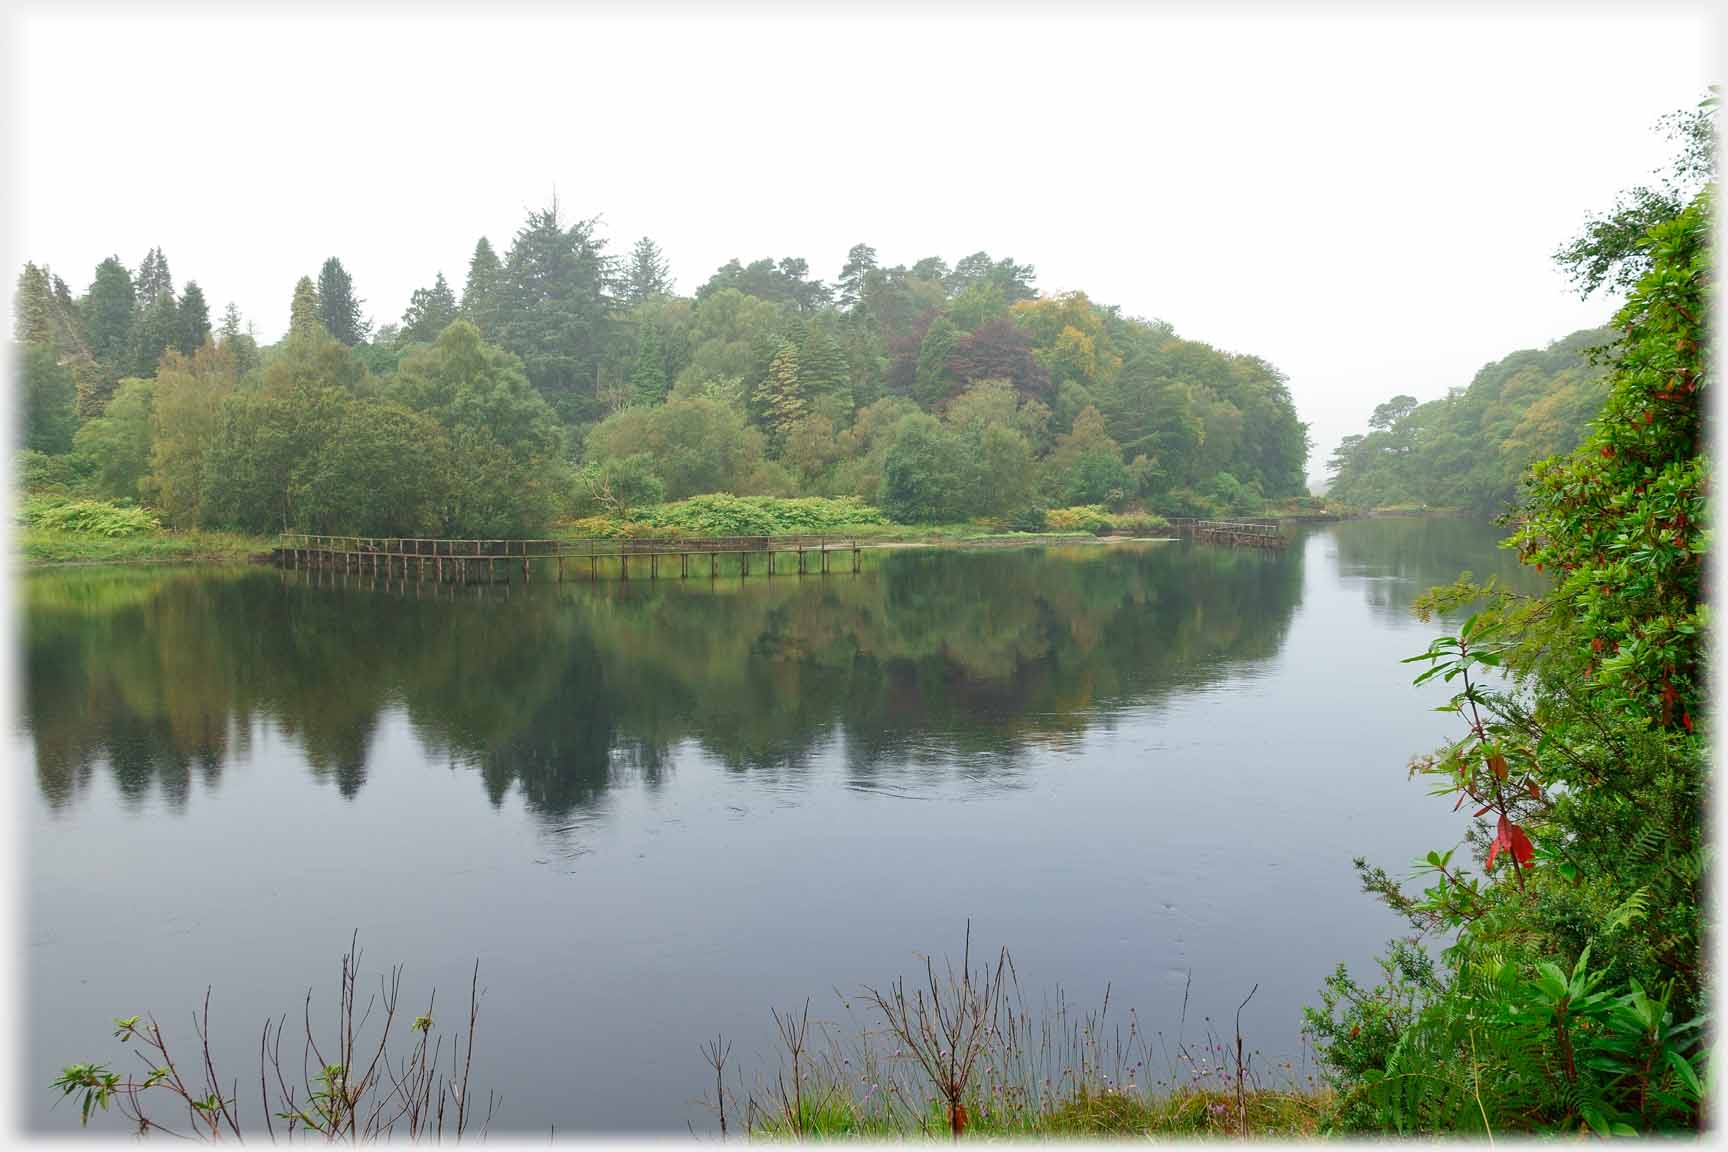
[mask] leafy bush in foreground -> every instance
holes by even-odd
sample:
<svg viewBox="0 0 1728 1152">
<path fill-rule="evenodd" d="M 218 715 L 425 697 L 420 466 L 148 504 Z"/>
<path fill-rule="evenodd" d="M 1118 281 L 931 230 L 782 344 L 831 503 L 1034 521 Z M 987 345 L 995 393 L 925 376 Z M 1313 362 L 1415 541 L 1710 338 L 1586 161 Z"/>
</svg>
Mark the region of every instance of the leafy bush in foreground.
<svg viewBox="0 0 1728 1152">
<path fill-rule="evenodd" d="M 1702 902 L 1707 863 L 1702 808 L 1709 756 L 1703 716 L 1706 611 L 1701 601 L 1708 467 L 1703 451 L 1702 416 L 1707 381 L 1712 189 L 1643 239 L 1650 265 L 1617 317 L 1608 399 L 1592 435 L 1570 456 L 1543 461 L 1532 470 L 1511 546 L 1556 583 L 1544 596 L 1526 599 L 1464 578 L 1419 603 L 1425 613 L 1486 605 L 1414 659 L 1429 663 L 1417 682 L 1440 678 L 1456 689 L 1448 707 L 1465 726 L 1464 736 L 1412 765 L 1474 814 L 1467 842 L 1484 875 L 1471 876 L 1458 850 L 1430 853 L 1416 866 L 1430 886 L 1408 896 L 1385 871 L 1357 861 L 1365 883 L 1422 934 L 1456 934 L 1433 974 L 1396 946 L 1383 985 L 1367 991 L 1337 973 L 1308 1022 L 1338 1092 L 1338 1126 L 1410 1133 L 1522 1131 L 1627 1134 L 1695 1129 L 1704 1118 L 1708 1019 Z"/>
</svg>

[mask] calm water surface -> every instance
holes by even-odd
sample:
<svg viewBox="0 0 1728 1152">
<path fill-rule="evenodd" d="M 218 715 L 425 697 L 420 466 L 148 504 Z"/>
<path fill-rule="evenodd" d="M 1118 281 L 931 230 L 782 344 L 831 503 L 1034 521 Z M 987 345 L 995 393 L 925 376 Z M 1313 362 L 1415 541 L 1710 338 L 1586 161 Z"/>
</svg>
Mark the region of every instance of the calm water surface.
<svg viewBox="0 0 1728 1152">
<path fill-rule="evenodd" d="M 34 574 L 18 582 L 26 644 L 18 776 L 27 832 L 24 1095 L 34 1130 L 74 1130 L 77 1113 L 46 1090 L 58 1067 L 73 1060 L 130 1060 L 109 1035 L 112 1017 L 150 1010 L 179 1033 L 209 984 L 217 1046 L 255 1119 L 257 1028 L 266 1016 L 298 1012 L 307 987 L 328 1004 L 340 955 L 359 928 L 368 970 L 402 961 L 411 998 L 437 987 L 452 1007 L 478 958 L 484 991 L 474 1081 L 504 1095 L 495 1130 L 700 1130 L 712 1122 L 698 1100 L 711 1080 L 696 1045 L 722 1032 L 745 1068 L 773 1066 L 771 1009 L 813 999 L 813 1015 L 839 1016 L 836 992 L 883 983 L 959 946 L 969 916 L 976 946 L 1010 946 L 1024 987 L 1136 1008 L 1143 1029 L 1174 1031 L 1190 973 L 1189 1023 L 1225 1018 L 1256 983 L 1243 1031 L 1271 1059 L 1298 1054 L 1300 1011 L 1337 961 L 1361 966 L 1401 923 L 1358 891 L 1349 860 L 1363 853 L 1397 871 L 1420 850 L 1455 842 L 1462 824 L 1403 769 L 1449 731 L 1398 659 L 1424 647 L 1432 630 L 1409 616 L 1411 598 L 1462 569 L 1518 575 L 1493 526 L 1454 520 L 1373 520 L 1315 529 L 1280 556 L 1167 543 L 994 551 L 872 554 L 862 575 L 527 586 L 454 596 L 395 586 L 317 586 L 278 571 L 82 570 Z"/>
</svg>

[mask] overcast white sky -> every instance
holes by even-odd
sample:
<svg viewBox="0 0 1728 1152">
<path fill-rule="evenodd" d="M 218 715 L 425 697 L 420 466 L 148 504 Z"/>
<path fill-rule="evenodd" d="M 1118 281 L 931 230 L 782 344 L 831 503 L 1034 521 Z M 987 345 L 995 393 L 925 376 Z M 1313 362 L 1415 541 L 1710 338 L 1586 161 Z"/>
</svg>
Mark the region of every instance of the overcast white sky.
<svg viewBox="0 0 1728 1152">
<path fill-rule="evenodd" d="M 1573 13 L 1529 8 L 1376 17 L 1347 10 L 1274 20 L 1256 9 L 1133 16 L 1109 10 L 988 22 L 963 10 L 795 20 L 738 11 L 703 21 L 675 13 L 416 19 L 375 8 L 359 19 L 321 8 L 293 18 L 162 15 L 127 20 L 101 11 L 15 7 L 9 42 L 10 253 L 49 264 L 78 292 L 109 253 L 135 268 L 148 246 L 163 246 L 178 286 L 196 278 L 217 310 L 233 299 L 267 341 L 285 329 L 293 281 L 338 254 L 378 322 L 397 320 L 412 290 L 443 270 L 458 291 L 475 238 L 485 233 L 502 253 L 525 211 L 556 192 L 572 215 L 597 215 L 617 252 L 646 232 L 662 245 L 685 292 L 727 259 L 795 255 L 832 280 L 852 243 L 871 242 L 887 264 L 984 250 L 1036 265 L 1042 290 L 1075 289 L 1223 348 L 1260 354 L 1283 370 L 1314 439 L 1310 476 L 1377 403 L 1401 391 L 1427 400 L 1466 382 L 1486 362 L 1604 320 L 1613 301 L 1578 301 L 1549 257 L 1585 217 L 1664 162 L 1670 147 L 1651 129 L 1659 115 L 1696 104 L 1712 78 L 1716 42 L 1702 6 Z"/>
</svg>

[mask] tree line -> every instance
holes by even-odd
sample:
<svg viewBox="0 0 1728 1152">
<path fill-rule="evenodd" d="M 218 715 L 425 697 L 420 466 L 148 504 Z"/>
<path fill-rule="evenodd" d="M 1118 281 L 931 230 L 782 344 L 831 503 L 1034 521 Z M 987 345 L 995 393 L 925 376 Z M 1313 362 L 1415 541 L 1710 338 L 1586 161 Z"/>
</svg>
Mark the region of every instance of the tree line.
<svg viewBox="0 0 1728 1152">
<path fill-rule="evenodd" d="M 1401 394 L 1377 406 L 1368 421 L 1368 433 L 1344 437 L 1328 462 L 1328 496 L 1345 504 L 1367 507 L 1413 504 L 1497 512 L 1515 500 L 1521 475 L 1537 460 L 1570 450 L 1581 441 L 1607 394 L 1606 371 L 1600 359 L 1615 337 L 1607 327 L 1578 331 L 1541 349 L 1519 350 L 1482 368 L 1466 388 L 1455 388 L 1445 396 L 1423 404 Z"/>
<path fill-rule="evenodd" d="M 648 237 L 614 257 L 591 219 L 567 220 L 556 203 L 529 213 L 501 258 L 486 237 L 476 242 L 459 295 L 442 271 L 414 294 L 399 321 L 373 326 L 339 257 L 294 285 L 288 334 L 264 347 L 231 303 L 217 324 L 196 281 L 177 292 L 163 251 L 153 247 L 135 271 L 110 256 L 78 296 L 50 268 L 28 263 L 19 276 L 14 333 L 20 348 L 25 483 L 153 506 L 171 526 L 502 536 L 544 531 L 554 520 L 704 494 L 856 496 L 906 523 L 983 519 L 1036 528 L 1049 508 L 1086 504 L 1184 514 L 1256 510 L 1264 501 L 1303 494 L 1308 439 L 1280 372 L 1263 360 L 1179 338 L 1169 324 L 1127 316 L 1080 293 L 1040 294 L 1032 266 L 983 254 L 886 266 L 871 246 L 856 244 L 831 285 L 796 257 L 727 262 L 690 295 L 677 294 L 667 259 Z"/>
</svg>

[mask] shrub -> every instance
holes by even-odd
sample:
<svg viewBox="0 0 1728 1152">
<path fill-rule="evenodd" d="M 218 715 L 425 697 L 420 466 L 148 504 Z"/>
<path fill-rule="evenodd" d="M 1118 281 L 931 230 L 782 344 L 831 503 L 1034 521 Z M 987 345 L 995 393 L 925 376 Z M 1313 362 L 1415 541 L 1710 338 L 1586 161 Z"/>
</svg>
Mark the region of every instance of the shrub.
<svg viewBox="0 0 1728 1152">
<path fill-rule="evenodd" d="M 95 470 L 94 461 L 77 453 L 52 455 L 25 448 L 18 453 L 19 475 L 22 489 L 32 493 L 52 493 L 62 495 L 76 495 L 86 490 Z"/>
<path fill-rule="evenodd" d="M 1168 521 L 1156 514 L 1144 511 L 1133 511 L 1110 515 L 1110 522 L 1115 533 L 1124 535 L 1143 536 L 1164 533 L 1169 529 Z"/>
<path fill-rule="evenodd" d="M 1099 535 L 1107 534 L 1113 528 L 1111 515 L 1100 505 L 1081 505 L 1064 508 L 1050 509 L 1044 517 L 1047 530 L 1055 532 L 1069 532 L 1084 531 Z"/>
<path fill-rule="evenodd" d="M 76 533 L 114 538 L 139 535 L 160 530 L 161 525 L 153 514 L 142 508 L 101 501 L 77 499 L 70 500 L 47 496 L 31 496 L 26 499 L 20 513 L 21 523 L 40 530 Z"/>
<path fill-rule="evenodd" d="M 641 510 L 636 518 L 647 527 L 686 537 L 795 534 L 836 532 L 855 526 L 888 523 L 879 510 L 854 498 L 805 497 L 793 499 L 709 494 Z"/>
</svg>

